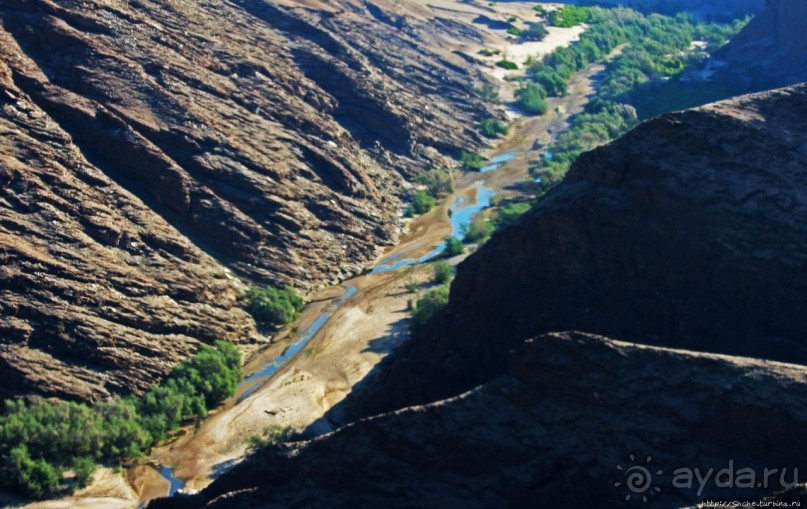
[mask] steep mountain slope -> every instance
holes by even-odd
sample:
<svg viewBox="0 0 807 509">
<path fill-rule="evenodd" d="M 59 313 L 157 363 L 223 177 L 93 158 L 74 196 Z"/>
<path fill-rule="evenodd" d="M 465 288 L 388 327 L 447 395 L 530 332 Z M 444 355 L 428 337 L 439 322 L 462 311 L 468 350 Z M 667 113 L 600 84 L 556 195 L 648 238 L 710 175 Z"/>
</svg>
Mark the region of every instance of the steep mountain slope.
<svg viewBox="0 0 807 509">
<path fill-rule="evenodd" d="M 578 330 L 649 344 L 807 363 L 807 324 L 802 317 L 807 305 L 807 140 L 804 136 L 807 113 L 807 84 L 736 99 L 649 120 L 615 142 L 579 157 L 564 182 L 550 192 L 518 225 L 496 234 L 492 240 L 460 266 L 451 290 L 450 303 L 418 336 L 404 346 L 367 397 L 368 413 L 441 399 L 480 384 L 500 369 L 508 350 L 527 338 L 551 331 Z"/>
<path fill-rule="evenodd" d="M 635 506 L 646 495 L 654 508 L 681 507 L 701 499 L 737 498 L 738 491 L 709 481 L 698 497 L 698 482 L 687 490 L 673 486 L 673 471 L 679 468 L 725 469 L 731 457 L 735 469 L 787 468 L 786 483 L 794 481 L 793 469 L 807 466 L 807 410 L 807 368 L 797 366 L 639 346 L 579 333 L 545 335 L 519 345 L 508 357 L 506 366 L 494 379 L 458 397 L 363 420 L 314 441 L 261 451 L 197 496 L 156 501 L 154 509 L 308 507 L 415 507 L 428 508 L 553 507 L 578 508 Z M 629 486 L 626 470 L 632 466 L 631 454 L 638 466 L 651 470 L 646 487 L 641 478 Z M 780 489 L 778 473 L 767 488 L 744 489 L 742 496 L 757 497 Z"/>
<path fill-rule="evenodd" d="M 772 86 L 783 86 L 807 80 L 807 38 L 804 34 L 804 26 L 807 21 L 807 4 L 800 0 L 767 0 L 765 11 L 751 21 L 747 27 L 719 53 L 718 57 L 736 64 L 744 64 L 748 66 L 760 67 Z"/>
<path fill-rule="evenodd" d="M 476 83 L 461 59 L 438 49 L 446 39 L 476 36 L 473 28 L 444 21 L 416 4 L 233 1 L 131 0 L 94 1 L 4 0 L 0 5 L 0 241 L 4 277 L 0 285 L 0 375 L 6 377 L 0 396 L 32 392 L 90 399 L 112 392 L 142 389 L 204 341 L 222 338 L 243 342 L 258 339 L 253 322 L 235 306 L 242 289 L 235 277 L 260 283 L 289 284 L 304 291 L 358 271 L 397 235 L 399 198 L 410 189 L 404 177 L 443 162 L 444 155 L 477 145 L 474 122 L 491 114 L 472 91 Z"/>
</svg>

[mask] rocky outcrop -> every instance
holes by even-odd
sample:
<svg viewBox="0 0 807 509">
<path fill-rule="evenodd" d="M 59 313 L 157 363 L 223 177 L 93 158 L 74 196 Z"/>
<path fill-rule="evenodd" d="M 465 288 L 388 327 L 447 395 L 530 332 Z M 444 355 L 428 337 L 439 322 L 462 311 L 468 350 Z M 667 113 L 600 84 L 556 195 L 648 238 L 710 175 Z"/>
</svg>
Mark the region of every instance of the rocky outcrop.
<svg viewBox="0 0 807 509">
<path fill-rule="evenodd" d="M 717 56 L 734 64 L 740 64 L 752 69 L 761 68 L 760 72 L 771 86 L 782 86 L 807 81 L 807 39 L 804 35 L 804 27 L 807 22 L 807 4 L 800 0 L 767 0 L 765 11 L 754 18 Z"/>
<path fill-rule="evenodd" d="M 648 344 L 807 363 L 807 322 L 802 318 L 807 305 L 807 143 L 804 133 L 807 114 L 807 84 L 736 99 L 649 120 L 613 143 L 580 156 L 565 179 L 513 227 L 497 233 L 493 239 L 461 265 L 451 289 L 450 304 L 382 370 L 382 380 L 373 388 L 369 413 L 442 399 L 480 384 L 500 369 L 508 350 L 525 338 L 560 330 L 579 330 Z"/>
<path fill-rule="evenodd" d="M 259 339 L 253 321 L 237 307 L 242 288 L 235 279 L 307 290 L 358 271 L 397 235 L 399 198 L 408 191 L 407 177 L 479 142 L 469 126 L 489 113 L 473 92 L 474 81 L 459 58 L 441 52 L 440 38 L 464 36 L 422 7 L 398 2 L 319 4 L 315 2 L 106 0 L 98 1 L 4 0 L 0 5 L 0 266 L 0 376 L 4 377 L 0 397 L 32 392 L 86 399 L 144 388 L 202 343 L 221 338 L 242 342 Z"/>
<path fill-rule="evenodd" d="M 762 477 L 765 468 L 780 468 L 767 485 L 740 490 L 742 497 L 760 497 L 774 493 L 795 480 L 792 469 L 807 467 L 807 371 L 806 367 L 641 346 L 580 333 L 563 333 L 543 336 L 523 343 L 510 353 L 501 372 L 488 382 L 457 397 L 360 421 L 313 441 L 263 450 L 225 475 L 197 496 L 153 501 L 151 508 L 387 507 L 462 508 L 518 507 L 611 508 L 641 505 L 644 496 L 653 508 L 683 507 L 704 499 L 738 499 L 738 487 L 721 487 L 724 479 L 686 487 L 678 469 L 699 469 L 700 475 L 730 468 L 735 472 L 749 468 Z M 630 474 L 644 475 L 634 467 L 647 468 L 647 482 Z"/>
</svg>

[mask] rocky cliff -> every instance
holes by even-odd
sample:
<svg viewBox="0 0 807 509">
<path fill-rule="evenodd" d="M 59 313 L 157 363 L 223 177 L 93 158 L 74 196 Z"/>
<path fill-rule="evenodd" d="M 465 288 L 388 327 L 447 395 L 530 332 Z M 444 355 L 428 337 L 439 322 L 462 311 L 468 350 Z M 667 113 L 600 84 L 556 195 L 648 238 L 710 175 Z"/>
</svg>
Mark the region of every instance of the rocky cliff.
<svg viewBox="0 0 807 509">
<path fill-rule="evenodd" d="M 503 230 L 459 267 L 451 292 L 449 305 L 382 370 L 382 382 L 373 386 L 369 413 L 442 399 L 482 383 L 500 369 L 508 350 L 526 338 L 553 331 L 579 330 L 648 344 L 807 363 L 807 324 L 802 317 L 807 305 L 807 143 L 804 133 L 807 114 L 807 84 L 666 115 L 646 122 L 613 143 L 580 156 L 566 178 L 513 227 Z"/>
<path fill-rule="evenodd" d="M 738 490 L 707 481 L 699 494 L 699 482 L 673 484 L 673 472 L 682 468 L 710 470 L 751 468 L 761 476 L 766 467 L 787 468 L 786 485 L 798 479 L 791 469 L 807 467 L 807 371 L 806 367 L 641 346 L 580 333 L 546 334 L 518 345 L 494 379 L 456 397 L 367 419 L 310 442 L 267 448 L 226 474 L 197 496 L 163 500 L 150 504 L 153 509 L 309 507 L 382 507 L 463 508 L 520 507 L 609 508 L 642 506 L 644 496 L 653 508 L 686 507 L 702 499 L 738 499 Z M 781 490 L 779 473 L 768 486 L 740 490 L 743 497 L 760 497 Z"/>
<path fill-rule="evenodd" d="M 0 252 L 3 261 L 0 306 L 0 374 L 6 379 L 1 396 L 32 391 L 89 399 L 113 392 L 142 388 L 202 342 L 218 338 L 245 341 L 257 338 L 253 322 L 235 305 L 242 290 L 234 278 L 265 284 L 289 284 L 304 291 L 360 270 L 381 246 L 396 240 L 400 199 L 408 190 L 407 177 L 477 143 L 473 122 L 490 114 L 472 91 L 476 83 L 460 59 L 440 49 L 446 39 L 476 36 L 473 29 L 440 19 L 421 6 L 404 2 L 304 2 L 144 0 L 106 1 L 4 0 L 0 5 Z"/>
<path fill-rule="evenodd" d="M 807 38 L 804 34 L 804 27 L 807 22 L 807 4 L 801 0 L 767 0 L 765 10 L 751 21 L 748 26 L 719 53 L 718 57 L 734 63 L 759 68 L 772 86 L 782 86 L 807 81 Z"/>
</svg>

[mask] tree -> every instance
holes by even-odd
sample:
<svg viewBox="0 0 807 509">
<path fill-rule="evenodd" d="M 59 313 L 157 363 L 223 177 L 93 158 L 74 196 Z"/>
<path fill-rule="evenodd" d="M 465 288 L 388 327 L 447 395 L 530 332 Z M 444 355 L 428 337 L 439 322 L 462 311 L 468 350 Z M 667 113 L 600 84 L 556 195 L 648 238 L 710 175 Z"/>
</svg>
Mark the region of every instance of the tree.
<svg viewBox="0 0 807 509">
<path fill-rule="evenodd" d="M 547 112 L 548 106 L 545 100 L 546 96 L 546 92 L 541 86 L 534 83 L 528 83 L 516 91 L 516 105 L 526 113 L 532 115 L 542 115 Z"/>
<path fill-rule="evenodd" d="M 446 284 L 428 292 L 422 297 L 418 299 L 414 306 L 412 313 L 412 322 L 415 327 L 421 327 L 427 323 L 430 319 L 447 305 L 449 298 L 450 287 Z"/>
<path fill-rule="evenodd" d="M 506 136 L 509 132 L 509 127 L 505 123 L 498 119 L 494 118 L 490 118 L 480 122 L 479 127 L 481 133 L 485 136 L 491 138 L 496 138 L 500 136 Z"/>
<path fill-rule="evenodd" d="M 435 198 L 453 193 L 454 189 L 454 184 L 453 177 L 450 171 L 442 169 L 434 169 L 427 172 L 421 173 L 416 176 L 414 180 L 417 183 L 427 187 L 427 192 Z"/>
<path fill-rule="evenodd" d="M 472 152 L 467 152 L 463 151 L 461 155 L 460 161 L 463 169 L 470 171 L 479 171 L 482 167 L 485 160 L 480 154 Z"/>
<path fill-rule="evenodd" d="M 465 247 L 462 241 L 456 237 L 450 236 L 445 239 L 446 245 L 446 254 L 449 256 L 456 256 L 464 253 Z"/>
<path fill-rule="evenodd" d="M 443 284 L 450 282 L 454 275 L 454 267 L 449 263 L 445 261 L 438 261 L 433 264 L 434 276 L 434 280 L 436 283 Z"/>
<path fill-rule="evenodd" d="M 288 287 L 280 289 L 272 287 L 261 288 L 253 287 L 247 291 L 246 296 L 247 303 L 246 308 L 257 322 L 277 326 L 286 324 L 296 320 L 304 305 L 302 298 L 298 296 L 294 290 Z"/>
</svg>

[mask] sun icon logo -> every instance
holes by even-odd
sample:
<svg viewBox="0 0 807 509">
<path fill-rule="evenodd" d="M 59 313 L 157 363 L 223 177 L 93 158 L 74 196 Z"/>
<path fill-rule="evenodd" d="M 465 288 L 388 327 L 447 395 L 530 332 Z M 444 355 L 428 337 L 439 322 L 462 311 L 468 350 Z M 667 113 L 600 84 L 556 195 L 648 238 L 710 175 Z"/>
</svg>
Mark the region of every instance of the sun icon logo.
<svg viewBox="0 0 807 509">
<path fill-rule="evenodd" d="M 643 464 L 639 464 L 636 459 L 635 455 L 630 455 L 631 464 L 627 469 L 618 464 L 616 468 L 623 473 L 623 480 L 615 483 L 615 487 L 625 486 L 629 492 L 624 499 L 630 501 L 634 496 L 637 501 L 640 497 L 643 502 L 648 502 L 648 496 L 653 496 L 660 492 L 661 488 L 653 485 L 653 473 L 650 471 L 652 459 L 649 455 Z M 663 470 L 657 470 L 654 475 L 663 475 Z"/>
</svg>

